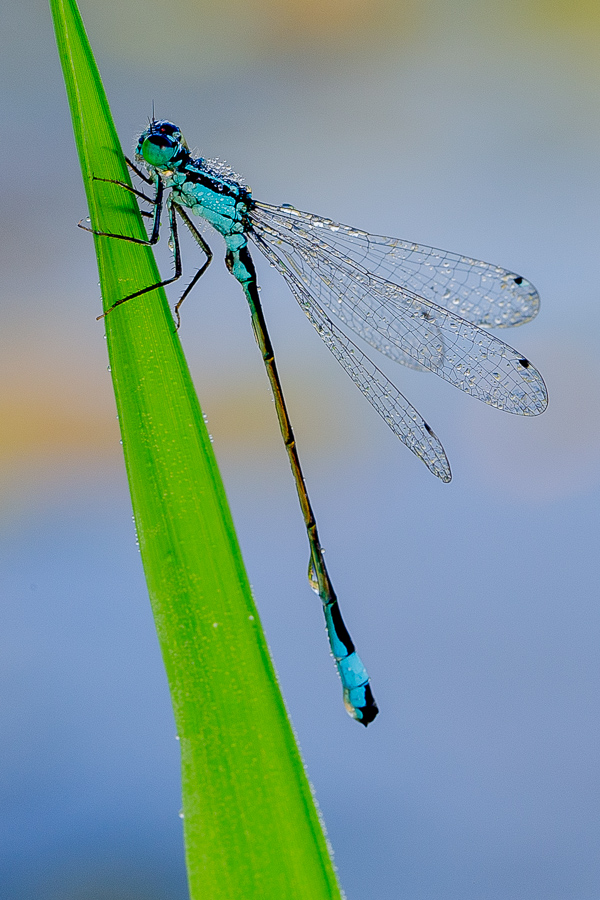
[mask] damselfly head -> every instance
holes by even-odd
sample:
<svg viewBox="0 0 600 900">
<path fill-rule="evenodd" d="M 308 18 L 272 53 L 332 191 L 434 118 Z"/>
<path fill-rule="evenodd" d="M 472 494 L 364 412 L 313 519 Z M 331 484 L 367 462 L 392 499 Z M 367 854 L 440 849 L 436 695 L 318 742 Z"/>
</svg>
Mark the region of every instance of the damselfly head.
<svg viewBox="0 0 600 900">
<path fill-rule="evenodd" d="M 153 119 L 139 138 L 136 150 L 136 157 L 154 168 L 165 169 L 175 166 L 189 155 L 189 148 L 178 127 L 169 121 Z"/>
</svg>

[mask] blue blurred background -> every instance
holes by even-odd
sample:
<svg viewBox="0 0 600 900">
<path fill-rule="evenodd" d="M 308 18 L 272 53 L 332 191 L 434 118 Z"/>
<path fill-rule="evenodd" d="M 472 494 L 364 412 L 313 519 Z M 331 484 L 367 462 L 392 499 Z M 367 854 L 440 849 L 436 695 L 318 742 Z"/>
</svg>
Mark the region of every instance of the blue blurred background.
<svg viewBox="0 0 600 900">
<path fill-rule="evenodd" d="M 486 407 L 433 377 L 389 365 L 386 370 L 442 437 L 455 479 L 443 486 L 395 439 L 330 356 L 277 275 L 258 259 L 264 302 L 333 579 L 349 625 L 370 670 L 382 715 L 366 732 L 347 717 L 325 640 L 319 603 L 306 585 L 307 544 L 291 478 L 242 294 L 225 269 L 215 236 L 216 261 L 183 311 L 182 338 L 208 420 L 265 630 L 349 900 L 596 900 L 600 894 L 598 515 L 600 496 L 600 182 L 598 160 L 600 129 L 600 7 L 595 2 L 547 0 L 202 0 L 80 2 L 126 152 L 152 112 L 175 120 L 201 155 L 224 157 L 266 202 L 286 202 L 377 233 L 390 234 L 496 262 L 528 276 L 541 291 L 542 309 L 537 321 L 504 337 L 535 362 L 548 382 L 551 407 L 540 419 L 518 419 Z M 133 529 L 106 356 L 92 240 L 75 226 L 87 213 L 48 9 L 44 0 L 4 8 L 1 43 L 3 139 L 0 342 L 0 589 L 1 595 L 0 894 L 12 900 L 180 900 L 186 897 L 179 803 L 178 744 Z M 170 265 L 165 241 L 158 254 L 164 272 Z"/>
</svg>

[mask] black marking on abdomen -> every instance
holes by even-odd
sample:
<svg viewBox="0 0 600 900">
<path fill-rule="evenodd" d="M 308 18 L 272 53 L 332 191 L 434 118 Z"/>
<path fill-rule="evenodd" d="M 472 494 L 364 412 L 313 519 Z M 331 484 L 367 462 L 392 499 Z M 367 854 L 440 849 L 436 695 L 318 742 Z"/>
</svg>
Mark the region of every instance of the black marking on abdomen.
<svg viewBox="0 0 600 900">
<path fill-rule="evenodd" d="M 365 687 L 365 706 L 360 708 L 362 714 L 362 718 L 357 720 L 366 727 L 371 722 L 375 719 L 379 711 L 369 683 Z"/>
<path fill-rule="evenodd" d="M 246 268 L 253 279 L 256 280 L 256 273 L 253 261 L 249 251 L 247 245 L 243 245 L 238 251 L 240 260 Z"/>
<path fill-rule="evenodd" d="M 345 625 L 340 612 L 337 599 L 329 608 L 337 638 L 343 643 L 349 655 L 355 651 L 355 646 Z"/>
</svg>

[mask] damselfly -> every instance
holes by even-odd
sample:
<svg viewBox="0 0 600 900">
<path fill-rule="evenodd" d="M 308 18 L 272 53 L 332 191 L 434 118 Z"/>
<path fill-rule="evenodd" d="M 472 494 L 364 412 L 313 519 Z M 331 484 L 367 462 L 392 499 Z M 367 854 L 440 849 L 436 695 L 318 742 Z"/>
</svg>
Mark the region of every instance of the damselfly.
<svg viewBox="0 0 600 900">
<path fill-rule="evenodd" d="M 332 319 L 329 314 L 371 346 L 396 361 L 417 370 L 429 370 L 490 405 L 520 415 L 538 415 L 547 407 L 547 396 L 543 379 L 529 361 L 485 329 L 520 325 L 534 318 L 539 308 L 539 296 L 531 283 L 513 272 L 474 259 L 393 238 L 377 236 L 284 205 L 275 207 L 254 200 L 246 184 L 222 162 L 193 157 L 178 127 L 167 121 L 152 120 L 139 138 L 133 162 L 126 160 L 132 171 L 156 191 L 152 198 L 122 182 L 115 182 L 153 206 L 151 236 L 146 240 L 94 230 L 95 234 L 153 246 L 158 240 L 165 192 L 175 270 L 174 276 L 117 300 L 104 315 L 125 302 L 179 279 L 182 269 L 177 220 L 182 221 L 207 257 L 177 302 L 174 311 L 179 329 L 181 305 L 213 259 L 211 250 L 191 220 L 186 208 L 212 225 L 225 239 L 227 268 L 241 284 L 249 305 L 253 328 L 271 384 L 281 431 L 294 477 L 310 545 L 309 582 L 322 601 L 330 646 L 342 683 L 346 710 L 366 727 L 379 712 L 370 687 L 368 675 L 342 619 L 336 595 L 327 570 L 262 309 L 254 265 L 248 249 L 249 239 L 285 278 L 295 298 L 332 353 L 399 439 L 445 483 L 451 480 L 450 466 L 439 439 L 413 406 Z"/>
</svg>

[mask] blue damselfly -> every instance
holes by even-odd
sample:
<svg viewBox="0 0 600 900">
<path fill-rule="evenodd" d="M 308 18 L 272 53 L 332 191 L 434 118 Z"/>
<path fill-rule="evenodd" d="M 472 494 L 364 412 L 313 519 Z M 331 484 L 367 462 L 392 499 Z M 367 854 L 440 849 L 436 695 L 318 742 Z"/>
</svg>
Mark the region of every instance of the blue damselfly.
<svg viewBox="0 0 600 900">
<path fill-rule="evenodd" d="M 366 726 L 378 713 L 366 671 L 342 619 L 336 595 L 327 570 L 260 301 L 255 269 L 248 247 L 249 239 L 284 277 L 296 299 L 332 353 L 396 435 L 443 482 L 451 481 L 450 465 L 439 439 L 413 406 L 330 316 L 388 357 L 414 369 L 432 371 L 460 389 L 497 408 L 520 415 L 538 415 L 547 407 L 547 395 L 542 377 L 527 359 L 487 330 L 519 325 L 533 319 L 539 308 L 539 296 L 531 283 L 513 272 L 471 258 L 398 239 L 373 235 L 285 205 L 273 206 L 255 201 L 245 183 L 221 162 L 193 157 L 177 125 L 153 118 L 138 140 L 134 162 L 126 160 L 131 170 L 156 191 L 152 198 L 122 182 L 115 182 L 153 206 L 151 236 L 146 240 L 94 230 L 94 234 L 152 245 L 158 242 L 165 193 L 175 271 L 172 277 L 117 300 L 104 315 L 130 300 L 179 279 L 182 270 L 177 218 L 184 222 L 206 257 L 174 308 L 178 329 L 181 305 L 210 263 L 213 254 L 186 210 L 204 219 L 225 238 L 227 268 L 242 286 L 249 305 L 252 323 L 272 389 L 281 430 L 294 477 L 310 545 L 309 582 L 322 601 L 330 646 L 343 686 L 344 701 L 349 714 Z"/>
</svg>

